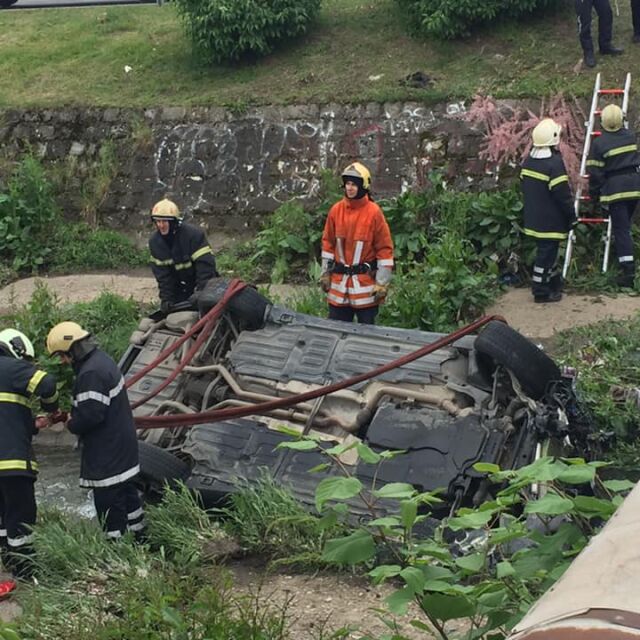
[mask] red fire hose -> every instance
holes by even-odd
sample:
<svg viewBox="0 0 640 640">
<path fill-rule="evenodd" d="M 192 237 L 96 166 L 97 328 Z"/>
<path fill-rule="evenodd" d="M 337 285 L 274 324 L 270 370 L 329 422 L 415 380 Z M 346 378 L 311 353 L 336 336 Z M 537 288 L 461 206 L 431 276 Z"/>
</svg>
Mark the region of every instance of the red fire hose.
<svg viewBox="0 0 640 640">
<path fill-rule="evenodd" d="M 429 354 L 469 334 L 473 333 L 492 320 L 507 322 L 501 315 L 483 316 L 478 320 L 408 354 L 368 372 L 307 392 L 285 398 L 276 399 L 247 407 L 237 407 L 190 414 L 155 416 L 140 416 L 135 418 L 136 428 L 143 429 L 182 427 L 214 422 L 251 415 L 263 415 L 280 408 L 284 408 L 314 399 L 349 387 L 405 365 Z M 221 301 L 210 313 L 228 301 L 238 288 L 229 295 L 230 287 Z M 163 354 L 146 368 L 148 370 L 167 356 Z M 193 328 L 204 326 L 202 320 Z M 202 319 L 209 319 L 209 314 Z M 136 379 L 140 379 L 140 371 Z"/>
</svg>

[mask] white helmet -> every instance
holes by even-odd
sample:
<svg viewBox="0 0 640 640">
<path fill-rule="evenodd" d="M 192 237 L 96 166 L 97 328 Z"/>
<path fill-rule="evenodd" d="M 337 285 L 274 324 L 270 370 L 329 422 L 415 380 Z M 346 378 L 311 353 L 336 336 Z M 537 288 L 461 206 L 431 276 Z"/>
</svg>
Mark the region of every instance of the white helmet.
<svg viewBox="0 0 640 640">
<path fill-rule="evenodd" d="M 18 359 L 31 359 L 35 357 L 35 353 L 33 345 L 28 337 L 21 332 L 15 329 L 10 328 L 0 331 L 0 348 L 5 350 L 9 354 Z"/>
<path fill-rule="evenodd" d="M 622 109 L 617 105 L 613 104 L 609 104 L 601 111 L 601 121 L 604 129 L 609 132 L 614 132 L 619 130 L 623 127 L 624 121 L 624 115 Z"/>
<path fill-rule="evenodd" d="M 560 125 L 550 118 L 545 118 L 537 124 L 532 133 L 533 147 L 550 147 L 558 145 L 560 140 L 561 125 Z"/>
</svg>

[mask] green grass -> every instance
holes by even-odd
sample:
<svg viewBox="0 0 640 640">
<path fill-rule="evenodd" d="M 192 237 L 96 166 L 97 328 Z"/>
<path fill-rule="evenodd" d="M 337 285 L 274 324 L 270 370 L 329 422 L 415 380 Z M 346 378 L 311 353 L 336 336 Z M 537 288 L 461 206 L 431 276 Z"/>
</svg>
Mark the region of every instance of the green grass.
<svg viewBox="0 0 640 640">
<path fill-rule="evenodd" d="M 162 105 L 222 105 L 242 113 L 250 104 L 283 104 L 336 101 L 341 103 L 411 99 L 426 101 L 470 97 L 480 90 L 497 96 L 534 97 L 559 91 L 585 96 L 592 91 L 593 72 L 575 73 L 573 69 L 580 56 L 571 1 L 561 0 L 557 14 L 530 19 L 525 23 L 493 26 L 466 40 L 453 42 L 429 42 L 411 37 L 393 0 L 325 0 L 320 18 L 307 36 L 257 63 L 229 66 L 206 66 L 195 58 L 172 5 L 0 12 L 0 107 L 48 107 L 79 105 L 144 107 Z M 631 27 L 628 2 L 620 2 L 621 15 L 615 24 L 616 42 L 629 46 L 625 56 L 602 59 L 598 69 L 604 71 L 607 83 L 621 82 L 625 72 L 640 70 L 640 56 L 630 43 Z M 429 90 L 404 87 L 401 80 L 419 69 L 435 79 Z M 128 75 L 124 70 L 125 64 L 134 68 Z"/>
<path fill-rule="evenodd" d="M 197 505 L 186 489 L 168 493 L 161 505 L 147 508 L 146 517 L 149 524 L 149 546 L 136 546 L 128 535 L 116 543 L 108 541 L 95 521 L 83 520 L 54 511 L 41 510 L 34 541 L 37 584 L 22 583 L 16 595 L 24 614 L 14 623 L 20 638 L 35 640 L 61 638 L 72 640 L 149 640 L 153 638 L 232 638 L 236 640 L 283 640 L 287 639 L 285 611 L 268 606 L 257 607 L 256 599 L 238 597 L 230 592 L 230 582 L 225 572 L 207 556 L 207 542 L 222 539 L 220 530 Z"/>
</svg>

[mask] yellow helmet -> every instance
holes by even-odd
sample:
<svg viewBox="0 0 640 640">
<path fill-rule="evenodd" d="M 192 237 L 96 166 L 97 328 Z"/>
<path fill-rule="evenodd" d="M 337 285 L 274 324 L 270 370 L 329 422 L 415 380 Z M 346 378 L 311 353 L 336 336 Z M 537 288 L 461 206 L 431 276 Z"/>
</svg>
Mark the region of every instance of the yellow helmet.
<svg viewBox="0 0 640 640">
<path fill-rule="evenodd" d="M 69 321 L 65 321 L 58 324 L 51 329 L 47 337 L 46 344 L 49 354 L 68 353 L 72 345 L 76 342 L 91 335 L 77 323 Z"/>
<path fill-rule="evenodd" d="M 609 104 L 602 110 L 601 119 L 602 126 L 606 131 L 611 132 L 617 131 L 623 127 L 624 116 L 621 108 L 617 105 L 613 104 Z"/>
<path fill-rule="evenodd" d="M 151 212 L 152 219 L 174 219 L 180 221 L 182 218 L 178 206 L 172 201 L 165 198 L 154 205 Z"/>
<path fill-rule="evenodd" d="M 545 118 L 539 122 L 533 130 L 532 135 L 533 147 L 549 147 L 558 145 L 560 140 L 561 126 L 552 119 L 550 118 Z"/>
<path fill-rule="evenodd" d="M 33 359 L 35 355 L 33 344 L 25 334 L 15 329 L 10 328 L 0 331 L 0 347 L 8 353 L 17 359 Z"/>
<path fill-rule="evenodd" d="M 357 178 L 362 180 L 362 188 L 367 191 L 370 191 L 371 181 L 371 175 L 368 169 L 363 164 L 356 162 L 347 166 L 342 173 L 343 182 L 350 178 Z"/>
</svg>

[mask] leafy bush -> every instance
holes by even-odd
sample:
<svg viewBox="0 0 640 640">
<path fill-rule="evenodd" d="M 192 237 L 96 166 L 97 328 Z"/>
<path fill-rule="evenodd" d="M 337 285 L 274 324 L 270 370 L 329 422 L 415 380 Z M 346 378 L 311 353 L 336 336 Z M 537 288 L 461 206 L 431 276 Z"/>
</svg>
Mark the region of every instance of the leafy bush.
<svg viewBox="0 0 640 640">
<path fill-rule="evenodd" d="M 396 199 L 387 201 L 383 201 L 379 203 L 384 213 L 391 230 L 393 239 L 395 261 L 400 262 L 406 259 L 412 260 L 421 257 L 428 244 L 428 232 L 433 212 L 433 203 L 432 190 L 420 193 L 407 192 Z"/>
<path fill-rule="evenodd" d="M 58 227 L 54 235 L 54 249 L 46 266 L 53 271 L 63 271 L 89 269 L 120 269 L 128 267 L 146 266 L 149 262 L 148 250 L 139 250 L 131 239 L 115 231 L 104 229 L 92 229 L 87 223 L 66 223 Z"/>
<path fill-rule="evenodd" d="M 429 36 L 450 39 L 468 35 L 475 26 L 503 18 L 521 18 L 529 15 L 534 12 L 550 8 L 556 5 L 556 0 L 487 0 L 480 2 L 473 0 L 398 0 L 399 4 L 407 13 L 416 26 L 416 31 Z"/>
<path fill-rule="evenodd" d="M 295 201 L 289 201 L 278 208 L 268 219 L 263 229 L 258 233 L 255 245 L 257 250 L 251 259 L 255 262 L 265 261 L 273 265 L 271 273 L 271 283 L 281 283 L 289 273 L 292 261 L 298 257 L 310 258 L 318 251 L 322 228 L 310 213 L 306 212 L 301 204 Z"/>
<path fill-rule="evenodd" d="M 473 267 L 476 257 L 472 245 L 453 232 L 449 232 L 438 242 L 430 246 L 424 262 L 411 264 L 407 267 L 398 265 L 393 284 L 392 293 L 387 303 L 381 307 L 380 324 L 443 332 L 451 330 L 460 324 L 475 319 L 493 300 L 497 291 L 496 274 L 491 272 L 488 264 L 483 271 L 475 271 Z"/>
<path fill-rule="evenodd" d="M 45 351 L 45 343 L 48 332 L 57 323 L 66 320 L 76 321 L 93 334 L 101 347 L 117 360 L 127 347 L 129 337 L 136 326 L 141 313 L 140 306 L 132 299 L 124 299 L 106 290 L 92 302 L 62 305 L 53 293 L 43 284 L 38 284 L 30 301 L 22 307 L 14 309 L 10 315 L 2 317 L 4 326 L 13 326 L 22 331 L 32 340 L 40 364 L 57 377 L 63 400 L 68 399 L 72 382 L 72 372 L 70 367 L 61 364 L 59 359 L 47 355 Z"/>
<path fill-rule="evenodd" d="M 450 620 L 467 619 L 465 638 L 478 640 L 504 638 L 538 598 L 557 581 L 575 557 L 623 501 L 622 495 L 635 485 L 627 480 L 602 481 L 596 474 L 603 462 L 586 462 L 579 458 L 560 459 L 543 457 L 519 469 L 502 471 L 495 464 L 481 463 L 475 465 L 475 471 L 486 475 L 492 485 L 489 499 L 477 507 L 460 509 L 434 526 L 424 526 L 429 514 L 443 510 L 438 491 L 420 493 L 409 483 L 397 482 L 381 486 L 376 484 L 376 469 L 388 459 L 404 455 L 397 451 L 374 451 L 364 444 L 343 444 L 324 451 L 313 437 L 281 443 L 278 448 L 323 452 L 341 474 L 324 478 L 317 485 L 315 495 L 316 506 L 323 518 L 320 522 L 334 524 L 345 517 L 345 502 L 356 501 L 369 512 L 372 520 L 362 519 L 359 528 L 327 540 L 322 557 L 327 562 L 342 566 L 365 566 L 374 582 L 393 581 L 397 589 L 385 599 L 389 612 L 396 615 L 406 615 L 411 604 L 420 615 L 409 624 L 446 640 L 459 636 L 459 625 L 450 626 Z M 341 454 L 353 447 L 359 455 L 361 464 L 372 465 L 371 482 L 364 483 L 337 459 Z M 560 526 L 552 526 L 559 516 L 563 516 Z"/>
<path fill-rule="evenodd" d="M 320 0 L 275 0 L 268 2 L 257 0 L 176 0 L 177 9 L 185 25 L 194 47 L 206 60 L 214 62 L 235 61 L 247 56 L 264 56 L 272 52 L 278 44 L 304 34 L 320 8 Z"/>
<path fill-rule="evenodd" d="M 130 239 L 115 231 L 93 228 L 84 223 L 68 223 L 63 219 L 55 198 L 54 188 L 41 163 L 33 156 L 26 156 L 17 166 L 4 191 L 0 195 L 0 282 L 8 281 L 25 272 L 38 272 L 44 270 L 62 271 L 76 269 L 109 269 L 144 265 L 148 263 L 147 253 L 138 249 Z"/>
<path fill-rule="evenodd" d="M 42 166 L 33 156 L 27 156 L 17 167 L 9 181 L 5 192 L 0 194 L 0 259 L 9 264 L 15 271 L 28 270 L 35 270 L 45 263 L 51 251 L 51 238 L 55 222 L 59 215 L 51 186 L 47 180 Z"/>
</svg>

